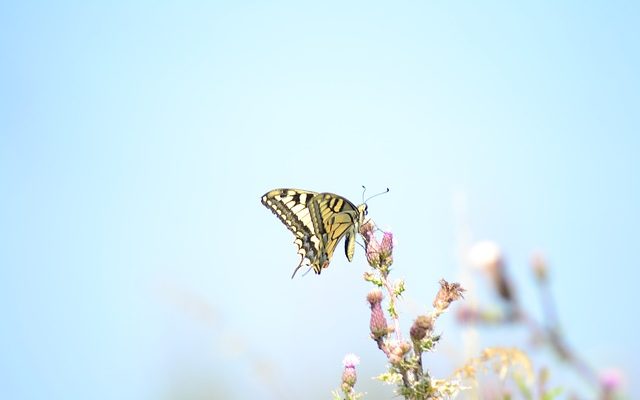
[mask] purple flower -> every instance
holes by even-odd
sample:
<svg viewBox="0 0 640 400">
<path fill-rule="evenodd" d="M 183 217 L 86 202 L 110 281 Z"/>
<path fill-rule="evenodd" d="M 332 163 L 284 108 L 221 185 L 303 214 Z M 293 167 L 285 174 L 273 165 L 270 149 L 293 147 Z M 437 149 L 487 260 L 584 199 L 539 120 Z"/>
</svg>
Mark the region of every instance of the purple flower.
<svg viewBox="0 0 640 400">
<path fill-rule="evenodd" d="M 391 232 L 383 232 L 383 236 L 381 241 L 378 240 L 375 235 L 375 226 L 369 222 L 360 228 L 360 232 L 365 240 L 367 262 L 374 268 L 388 268 L 393 262 L 392 251 L 393 253 L 393 236 Z"/>
<path fill-rule="evenodd" d="M 346 368 L 355 368 L 360 362 L 360 360 L 358 356 L 352 353 L 346 354 L 343 360 L 343 366 Z"/>
<path fill-rule="evenodd" d="M 363 237 L 366 243 L 367 244 L 374 236 L 375 225 L 370 221 L 372 220 L 368 220 L 367 222 L 360 226 L 360 233 Z"/>
<path fill-rule="evenodd" d="M 370 240 L 366 244 L 366 255 L 368 263 L 373 266 L 379 266 L 380 244 L 376 238 L 373 235 Z"/>
<path fill-rule="evenodd" d="M 603 389 L 607 392 L 614 392 L 618 390 L 622 386 L 623 382 L 623 375 L 621 371 L 617 369 L 613 368 L 612 369 L 608 369 L 600 373 L 600 384 Z"/>
<path fill-rule="evenodd" d="M 386 252 L 390 254 L 392 252 L 393 248 L 393 236 L 392 232 L 384 232 L 381 245 L 381 251 Z"/>
<path fill-rule="evenodd" d="M 355 354 L 350 353 L 345 356 L 343 360 L 344 369 L 342 376 L 342 384 L 341 386 L 344 393 L 348 394 L 353 392 L 353 388 L 357 380 L 357 376 L 355 367 L 359 364 L 360 360 Z"/>
<path fill-rule="evenodd" d="M 378 289 L 374 289 L 367 295 L 367 299 L 370 304 L 371 309 L 370 326 L 371 336 L 374 340 L 378 341 L 388 334 L 388 324 L 381 306 L 383 296 L 381 291 Z"/>
</svg>

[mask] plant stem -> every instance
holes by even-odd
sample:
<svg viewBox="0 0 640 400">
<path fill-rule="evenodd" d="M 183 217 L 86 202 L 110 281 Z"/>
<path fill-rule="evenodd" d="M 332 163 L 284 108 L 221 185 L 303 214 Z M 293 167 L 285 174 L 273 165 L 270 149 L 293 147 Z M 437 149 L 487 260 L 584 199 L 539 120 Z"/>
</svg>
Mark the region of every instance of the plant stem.
<svg viewBox="0 0 640 400">
<path fill-rule="evenodd" d="M 396 297 L 395 292 L 392 286 L 389 282 L 387 278 L 386 273 L 382 278 L 383 283 L 389 295 L 389 300 L 390 308 L 394 311 L 390 314 L 394 324 L 394 330 L 397 340 L 400 341 L 402 340 L 402 335 L 400 329 L 400 325 L 397 313 L 396 306 Z"/>
</svg>

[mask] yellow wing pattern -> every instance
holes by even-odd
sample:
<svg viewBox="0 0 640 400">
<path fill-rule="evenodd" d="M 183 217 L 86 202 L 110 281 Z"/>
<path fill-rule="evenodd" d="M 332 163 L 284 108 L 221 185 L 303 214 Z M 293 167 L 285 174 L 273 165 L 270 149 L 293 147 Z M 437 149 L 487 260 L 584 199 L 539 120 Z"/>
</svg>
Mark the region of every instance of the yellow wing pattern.
<svg viewBox="0 0 640 400">
<path fill-rule="evenodd" d="M 304 265 L 310 265 L 316 274 L 320 274 L 323 268 L 327 268 L 339 241 L 346 236 L 345 247 L 345 253 L 349 262 L 353 258 L 355 247 L 355 235 L 366 214 L 366 205 L 356 206 L 344 197 L 331 193 L 318 193 L 310 191 L 295 189 L 275 189 L 262 196 L 261 200 L 264 205 L 272 211 L 295 236 L 294 242 L 302 259 L 291 277 Z"/>
</svg>

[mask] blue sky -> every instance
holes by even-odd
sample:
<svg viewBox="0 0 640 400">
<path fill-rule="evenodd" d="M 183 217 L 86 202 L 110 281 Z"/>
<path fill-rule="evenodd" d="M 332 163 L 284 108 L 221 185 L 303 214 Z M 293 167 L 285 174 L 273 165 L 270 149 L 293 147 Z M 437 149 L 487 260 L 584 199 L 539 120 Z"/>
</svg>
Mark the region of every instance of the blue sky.
<svg viewBox="0 0 640 400">
<path fill-rule="evenodd" d="M 581 354 L 597 367 L 620 367 L 630 377 L 638 374 L 637 318 L 631 308 L 637 301 L 640 195 L 638 176 L 640 81 L 637 33 L 638 7 L 634 2 L 426 2 L 330 2 L 321 4 L 240 2 L 124 3 L 4 3 L 0 8 L 0 179 L 0 305 L 3 317 L 1 373 L 3 398 L 170 398 L 170 392 L 196 386 L 237 398 L 301 396 L 311 384 L 320 399 L 336 385 L 344 353 L 359 352 L 364 376 L 380 373 L 385 361 L 367 337 L 366 285 L 360 278 L 366 264 L 361 250 L 350 265 L 339 252 L 324 274 L 289 280 L 297 259 L 290 234 L 258 201 L 263 193 L 278 186 L 337 192 L 358 203 L 363 183 L 373 191 L 390 187 L 392 192 L 369 203 L 370 216 L 396 236 L 396 273 L 408 281 L 404 323 L 430 303 L 440 277 L 455 280 L 463 274 L 457 257 L 460 217 L 476 239 L 494 239 L 502 245 L 525 299 L 536 308 L 526 262 L 534 250 L 544 250 L 551 262 L 554 289 L 565 331 Z M 462 328 L 443 320 L 448 349 L 459 347 Z M 433 368 L 443 376 L 456 365 L 444 350 Z M 465 199 L 465 214 L 455 213 L 455 199 Z M 500 332 L 500 340 L 510 341 L 509 332 Z M 366 389 L 378 385 L 363 379 Z"/>
</svg>

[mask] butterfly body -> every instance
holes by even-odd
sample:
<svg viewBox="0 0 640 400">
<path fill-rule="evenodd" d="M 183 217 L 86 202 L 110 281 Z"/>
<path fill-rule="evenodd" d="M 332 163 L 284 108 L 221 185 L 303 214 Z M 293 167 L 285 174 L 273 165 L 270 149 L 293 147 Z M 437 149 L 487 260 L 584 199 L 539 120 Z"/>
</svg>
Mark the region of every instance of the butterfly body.
<svg viewBox="0 0 640 400">
<path fill-rule="evenodd" d="M 298 253 L 301 257 L 301 261 L 294 271 L 293 275 L 305 264 L 311 266 L 316 274 L 320 274 L 323 269 L 328 267 L 338 242 L 345 237 L 345 252 L 347 259 L 351 261 L 354 254 L 356 233 L 363 222 L 367 211 L 366 204 L 356 206 L 344 197 L 331 193 L 320 193 L 297 189 L 275 189 L 263 195 L 261 199 L 263 205 L 271 210 L 295 236 L 294 244 L 298 247 Z"/>
</svg>

